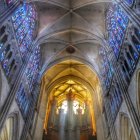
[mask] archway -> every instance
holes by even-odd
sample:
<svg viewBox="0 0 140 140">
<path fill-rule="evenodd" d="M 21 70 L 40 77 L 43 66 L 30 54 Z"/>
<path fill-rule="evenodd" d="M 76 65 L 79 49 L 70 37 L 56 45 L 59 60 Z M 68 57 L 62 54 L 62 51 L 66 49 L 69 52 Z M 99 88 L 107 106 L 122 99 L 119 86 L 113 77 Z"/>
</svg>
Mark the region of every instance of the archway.
<svg viewBox="0 0 140 140">
<path fill-rule="evenodd" d="M 121 114 L 121 140 L 136 140 L 136 139 L 133 129 L 131 125 L 131 123 L 127 115 L 125 114 Z"/>
<path fill-rule="evenodd" d="M 16 123 L 18 123 L 14 121 L 16 121 L 16 118 L 13 116 L 10 117 L 6 120 L 5 124 L 0 133 L 0 140 L 16 140 L 18 135 L 17 129 L 14 127 L 16 127 Z M 15 132 L 16 129 L 16 134 Z"/>
<path fill-rule="evenodd" d="M 59 63 L 51 67 L 44 75 L 42 79 L 42 83 L 40 96 L 40 100 L 38 106 L 39 107 L 38 112 L 39 112 L 36 116 L 36 123 L 35 121 L 36 126 L 34 128 L 34 138 L 35 140 L 42 139 L 43 132 L 43 128 L 46 133 L 48 133 L 48 129 L 53 129 L 57 127 L 59 125 L 54 125 L 54 124 L 51 119 L 55 118 L 53 117 L 48 117 L 51 116 L 55 116 L 51 114 L 55 113 L 56 116 L 56 112 L 61 115 L 61 110 L 65 108 L 61 107 L 68 101 L 68 95 L 74 98 L 72 105 L 77 104 L 77 106 L 79 106 L 76 110 L 76 111 L 81 110 L 85 111 L 85 107 L 86 101 L 87 99 L 90 103 L 88 105 L 90 111 L 88 116 L 89 116 L 91 122 L 89 126 L 90 126 L 90 131 L 91 137 L 88 135 L 89 136 L 85 136 L 84 132 L 83 134 L 81 128 L 80 130 L 80 134 L 78 139 L 84 139 L 87 137 L 87 140 L 91 139 L 96 134 L 97 134 L 97 139 L 104 139 L 103 123 L 102 114 L 101 116 L 102 110 L 102 100 L 101 91 L 102 93 L 100 82 L 95 72 L 86 65 L 83 63 L 73 60 L 68 60 Z M 54 103 L 56 99 L 57 103 L 57 104 L 54 110 L 55 111 L 52 111 L 53 105 L 49 105 Z M 96 128 L 98 128 L 98 132 L 96 132 Z M 69 103 L 67 103 L 67 108 L 69 105 Z M 78 126 L 74 126 L 75 129 Z M 79 130 L 77 130 L 77 133 L 79 133 Z M 68 131 L 67 127 L 65 130 Z M 74 114 L 74 109 L 72 113 Z M 42 131 L 39 133 L 37 132 Z M 55 109 L 58 108 L 60 109 Z M 82 129 L 82 124 L 81 127 Z"/>
</svg>

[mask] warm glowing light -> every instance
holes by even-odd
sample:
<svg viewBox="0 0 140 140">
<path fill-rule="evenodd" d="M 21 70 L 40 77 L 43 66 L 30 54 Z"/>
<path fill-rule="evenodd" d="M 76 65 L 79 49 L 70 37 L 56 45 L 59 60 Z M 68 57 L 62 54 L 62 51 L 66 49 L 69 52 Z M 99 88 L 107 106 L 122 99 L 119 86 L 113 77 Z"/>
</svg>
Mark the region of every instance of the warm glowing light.
<svg viewBox="0 0 140 140">
<path fill-rule="evenodd" d="M 67 101 L 64 101 L 62 104 L 61 109 L 65 110 L 64 111 L 64 114 L 66 114 L 68 109 L 68 106 Z"/>
<path fill-rule="evenodd" d="M 91 123 L 92 129 L 93 127 L 93 132 L 97 133 L 96 132 L 96 129 L 93 106 L 92 105 L 92 97 L 88 88 L 83 85 L 83 84 L 73 80 L 67 80 L 67 81 L 59 83 L 59 84 L 55 86 L 51 92 L 49 99 L 50 102 L 54 97 L 56 100 L 56 108 L 55 112 L 57 117 L 62 117 L 67 118 L 69 113 L 72 113 L 72 116 L 76 118 L 81 116 L 82 115 L 90 115 Z M 45 126 L 46 130 L 47 128 L 48 117 L 46 117 Z M 46 111 L 49 112 L 45 115 L 48 116 L 50 112 L 48 111 L 49 109 Z M 48 105 L 51 109 L 51 104 L 49 104 Z M 88 114 L 87 113 L 88 111 Z"/>
<path fill-rule="evenodd" d="M 79 113 L 83 115 L 85 111 L 85 104 L 81 105 L 80 104 L 78 101 L 74 100 L 73 103 L 73 110 L 74 114 L 79 114 Z M 57 107 L 56 114 L 59 114 L 59 110 L 62 109 L 64 110 L 64 114 L 66 114 L 68 110 L 68 103 L 66 100 L 64 101 L 60 104 L 61 105 Z"/>
<path fill-rule="evenodd" d="M 75 114 L 81 113 L 83 116 L 84 112 L 85 107 L 84 109 L 85 105 L 81 106 L 79 102 L 75 100 L 73 103 L 73 108 L 74 114 Z M 79 111 L 78 112 L 78 110 L 79 110 Z"/>
</svg>

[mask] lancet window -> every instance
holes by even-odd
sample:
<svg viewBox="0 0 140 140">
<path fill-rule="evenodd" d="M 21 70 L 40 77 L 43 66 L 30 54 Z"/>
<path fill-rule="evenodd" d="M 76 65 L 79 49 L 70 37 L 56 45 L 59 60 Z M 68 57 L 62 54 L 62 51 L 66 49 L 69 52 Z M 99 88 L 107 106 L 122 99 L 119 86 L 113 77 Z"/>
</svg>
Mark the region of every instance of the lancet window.
<svg viewBox="0 0 140 140">
<path fill-rule="evenodd" d="M 23 114 L 24 117 L 26 117 L 29 107 L 30 104 L 30 100 L 29 95 L 27 90 L 26 92 L 24 85 L 21 83 L 17 92 L 16 96 L 16 100 L 18 105 L 20 109 L 22 114 Z"/>
<path fill-rule="evenodd" d="M 17 54 L 15 45 L 14 38 L 12 36 L 12 32 L 10 36 L 9 33 L 10 32 L 11 32 L 10 28 L 8 23 L 4 25 L 0 28 L 0 59 L 1 65 L 3 69 L 5 74 L 9 80 L 13 78 L 13 76 L 17 74 L 21 64 L 20 62 L 21 60 Z"/>
<path fill-rule="evenodd" d="M 132 6 L 134 2 L 134 0 L 124 0 L 124 1 L 128 6 Z"/>
<path fill-rule="evenodd" d="M 106 16 L 106 22 L 108 34 L 108 41 L 109 45 L 113 50 L 115 54 L 116 57 L 118 58 L 121 47 L 125 36 L 125 34 L 129 20 L 126 14 L 122 11 L 120 7 L 116 5 L 111 5 L 109 9 Z"/>
<path fill-rule="evenodd" d="M 105 49 L 103 48 L 101 48 L 100 51 L 101 65 L 102 65 L 101 68 L 103 79 L 105 82 L 104 83 L 106 88 L 110 88 L 109 87 L 111 83 L 114 71 L 114 69 L 112 63 L 110 62 L 106 52 L 105 53 Z"/>
<path fill-rule="evenodd" d="M 25 71 L 25 75 L 27 82 L 29 85 L 30 93 L 32 91 L 34 83 L 35 84 L 36 83 L 38 74 L 39 73 L 39 69 L 40 55 L 40 49 L 38 46 L 34 51 L 30 59 L 26 69 Z"/>
<path fill-rule="evenodd" d="M 25 54 L 32 45 L 32 44 L 34 37 L 36 26 L 36 21 L 37 15 L 34 5 L 28 4 L 24 4 L 18 8 L 15 12 L 12 17 L 13 27 L 14 25 L 15 34 L 18 44 L 20 51 L 22 56 L 26 55 Z"/>
</svg>

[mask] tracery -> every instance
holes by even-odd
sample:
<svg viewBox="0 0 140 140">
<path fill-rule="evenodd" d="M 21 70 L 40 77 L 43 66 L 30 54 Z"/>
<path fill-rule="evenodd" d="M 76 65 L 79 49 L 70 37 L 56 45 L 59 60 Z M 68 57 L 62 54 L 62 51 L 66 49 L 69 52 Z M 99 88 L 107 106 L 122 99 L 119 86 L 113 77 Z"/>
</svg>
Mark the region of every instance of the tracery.
<svg viewBox="0 0 140 140">
<path fill-rule="evenodd" d="M 37 15 L 34 5 L 28 4 L 24 4 L 18 8 L 15 12 L 12 17 L 12 20 L 14 28 L 17 41 L 20 51 L 22 56 L 26 55 L 25 54 L 29 49 L 32 45 L 32 40 L 33 42 L 36 26 Z"/>
<path fill-rule="evenodd" d="M 106 20 L 108 35 L 108 41 L 109 45 L 113 50 L 116 57 L 118 58 L 119 54 L 123 41 L 129 20 L 127 16 L 121 9 L 118 5 L 111 5 L 107 13 Z"/>
</svg>

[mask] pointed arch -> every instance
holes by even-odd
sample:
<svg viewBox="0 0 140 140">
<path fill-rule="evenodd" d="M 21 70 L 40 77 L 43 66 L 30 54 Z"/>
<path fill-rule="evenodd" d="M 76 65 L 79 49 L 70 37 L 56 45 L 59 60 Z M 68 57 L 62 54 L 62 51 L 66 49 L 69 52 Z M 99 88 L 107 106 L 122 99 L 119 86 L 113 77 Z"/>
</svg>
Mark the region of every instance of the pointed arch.
<svg viewBox="0 0 140 140">
<path fill-rule="evenodd" d="M 18 129 L 19 131 L 18 126 L 18 121 L 19 123 L 18 118 L 18 113 L 16 112 L 11 114 L 10 114 L 5 122 L 4 126 L 3 127 L 0 132 L 0 140 L 18 140 Z"/>
<path fill-rule="evenodd" d="M 132 127 L 130 120 L 127 114 L 123 113 L 121 113 L 120 116 L 120 128 L 121 140 L 136 140 L 136 139 L 133 128 Z"/>
</svg>

